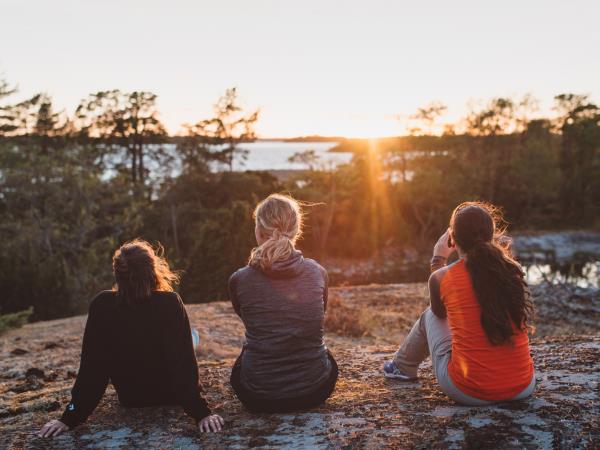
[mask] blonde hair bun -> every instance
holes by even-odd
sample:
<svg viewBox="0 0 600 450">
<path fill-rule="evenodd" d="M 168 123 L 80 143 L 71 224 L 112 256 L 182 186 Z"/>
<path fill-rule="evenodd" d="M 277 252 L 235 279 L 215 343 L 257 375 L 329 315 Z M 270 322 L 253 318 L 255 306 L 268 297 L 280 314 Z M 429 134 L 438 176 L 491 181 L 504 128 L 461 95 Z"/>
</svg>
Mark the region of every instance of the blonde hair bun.
<svg viewBox="0 0 600 450">
<path fill-rule="evenodd" d="M 257 227 L 262 235 L 268 238 L 265 242 L 252 250 L 248 265 L 268 270 L 274 262 L 287 259 L 291 256 L 295 248 L 295 244 L 301 235 L 302 229 L 302 209 L 298 201 L 287 195 L 279 194 L 272 194 L 259 203 L 255 209 L 253 215 Z"/>
</svg>

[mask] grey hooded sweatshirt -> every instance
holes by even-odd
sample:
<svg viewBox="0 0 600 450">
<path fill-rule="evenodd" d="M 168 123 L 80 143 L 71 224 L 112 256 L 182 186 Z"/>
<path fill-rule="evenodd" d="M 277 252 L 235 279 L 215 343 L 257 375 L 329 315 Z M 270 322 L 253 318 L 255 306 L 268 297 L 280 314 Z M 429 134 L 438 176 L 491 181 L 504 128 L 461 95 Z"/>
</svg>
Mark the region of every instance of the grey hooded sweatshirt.
<svg viewBox="0 0 600 450">
<path fill-rule="evenodd" d="M 229 289 L 230 299 L 236 312 L 242 320 L 246 329 L 246 339 L 241 356 L 241 383 L 258 398 L 281 399 L 297 398 L 313 392 L 326 382 L 332 369 L 323 337 L 324 331 L 324 317 L 327 301 L 328 279 L 326 270 L 312 259 L 304 258 L 300 251 L 295 251 L 289 259 L 275 262 L 269 271 L 264 271 L 254 267 L 247 266 L 236 271 L 229 279 Z"/>
</svg>

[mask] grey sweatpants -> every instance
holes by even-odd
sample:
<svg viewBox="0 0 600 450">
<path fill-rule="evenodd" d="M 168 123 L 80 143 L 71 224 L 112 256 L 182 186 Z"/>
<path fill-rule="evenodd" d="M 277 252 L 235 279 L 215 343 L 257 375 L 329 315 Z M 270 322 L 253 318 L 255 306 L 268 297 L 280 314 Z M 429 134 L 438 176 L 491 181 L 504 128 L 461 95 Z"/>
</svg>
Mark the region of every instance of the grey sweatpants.
<svg viewBox="0 0 600 450">
<path fill-rule="evenodd" d="M 451 358 L 452 340 L 451 333 L 447 319 L 441 319 L 434 314 L 431 309 L 427 308 L 414 325 L 394 357 L 393 362 L 402 372 L 411 377 L 416 377 L 419 364 L 429 355 L 431 355 L 433 372 L 443 392 L 458 403 L 471 406 L 484 406 L 495 402 L 478 399 L 465 394 L 456 387 L 449 376 L 448 367 Z M 520 393 L 510 400 L 518 400 L 528 397 L 533 391 L 535 387 L 535 373 L 530 384 Z"/>
</svg>

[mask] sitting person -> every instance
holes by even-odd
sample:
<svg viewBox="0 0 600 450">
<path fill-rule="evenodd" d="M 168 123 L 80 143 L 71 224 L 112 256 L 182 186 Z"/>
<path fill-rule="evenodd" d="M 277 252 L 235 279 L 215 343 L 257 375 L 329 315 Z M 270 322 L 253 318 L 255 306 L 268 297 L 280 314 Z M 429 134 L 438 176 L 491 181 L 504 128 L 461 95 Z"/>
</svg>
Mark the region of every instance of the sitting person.
<svg viewBox="0 0 600 450">
<path fill-rule="evenodd" d="M 255 222 L 255 234 L 258 245 L 252 252 L 247 266 L 234 273 L 229 280 L 230 297 L 234 310 L 244 322 L 246 342 L 232 370 L 230 380 L 236 395 L 246 408 L 254 412 L 285 412 L 317 406 L 330 397 L 336 385 L 338 374 L 337 364 L 324 343 L 324 315 L 327 307 L 328 277 L 325 269 L 313 260 L 305 258 L 294 246 L 301 233 L 302 223 L 302 214 L 300 206 L 294 199 L 281 195 L 271 195 L 256 207 L 254 214 Z"/>
<path fill-rule="evenodd" d="M 524 399 L 533 392 L 535 385 L 534 369 L 529 347 L 528 330 L 533 308 L 523 271 L 511 255 L 503 231 L 495 222 L 499 219 L 493 206 L 477 202 L 460 204 L 453 212 L 449 230 L 436 242 L 431 267 L 433 272 L 429 279 L 430 307 L 419 318 L 392 360 L 384 364 L 385 377 L 407 381 L 416 379 L 418 366 L 430 353 L 434 374 L 443 392 L 460 404 L 478 406 L 502 401 Z M 456 250 L 460 258 L 454 264 L 446 265 L 447 258 Z"/>
<path fill-rule="evenodd" d="M 221 417 L 212 413 L 201 394 L 192 334 L 186 310 L 179 296 L 173 292 L 173 284 L 178 281 L 178 276 L 171 271 L 166 260 L 156 253 L 146 241 L 135 240 L 120 247 L 113 256 L 113 269 L 117 284 L 113 290 L 99 293 L 91 302 L 84 335 L 79 372 L 72 393 L 72 398 L 60 420 L 49 421 L 39 432 L 40 437 L 55 436 L 84 422 L 97 406 L 110 380 L 116 390 L 121 405 L 128 407 L 139 407 L 173 405 L 181 405 L 187 414 L 197 421 L 200 432 L 220 431 L 224 423 Z"/>
</svg>

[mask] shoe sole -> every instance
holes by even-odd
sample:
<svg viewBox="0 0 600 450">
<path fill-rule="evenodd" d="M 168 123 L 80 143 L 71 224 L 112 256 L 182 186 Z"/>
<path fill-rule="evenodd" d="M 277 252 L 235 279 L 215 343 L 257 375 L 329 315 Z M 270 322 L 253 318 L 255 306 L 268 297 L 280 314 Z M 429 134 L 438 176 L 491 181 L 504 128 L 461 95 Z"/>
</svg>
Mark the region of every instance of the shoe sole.
<svg viewBox="0 0 600 450">
<path fill-rule="evenodd" d="M 408 382 L 415 381 L 419 378 L 407 377 L 408 376 L 389 374 L 384 372 L 384 377 L 389 379 L 393 379 Z"/>
</svg>

